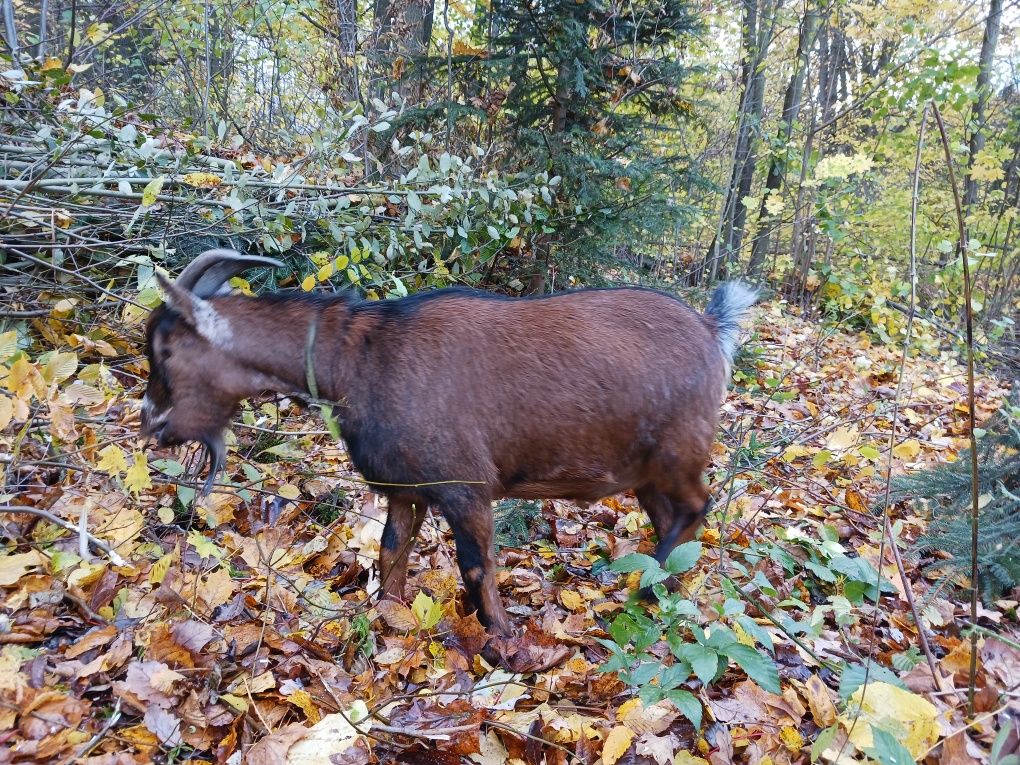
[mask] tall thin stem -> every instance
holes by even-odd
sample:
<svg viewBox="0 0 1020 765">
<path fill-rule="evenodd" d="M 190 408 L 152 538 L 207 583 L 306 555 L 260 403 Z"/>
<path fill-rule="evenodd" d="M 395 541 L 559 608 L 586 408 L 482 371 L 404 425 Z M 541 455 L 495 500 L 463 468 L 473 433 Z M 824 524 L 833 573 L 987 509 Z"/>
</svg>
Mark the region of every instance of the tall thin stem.
<svg viewBox="0 0 1020 765">
<path fill-rule="evenodd" d="M 971 473 L 971 588 L 970 609 L 971 623 L 976 626 L 978 619 L 979 581 L 978 558 L 979 516 L 979 476 L 976 428 L 974 354 L 972 289 L 965 221 L 948 138 L 940 110 L 933 99 L 931 104 L 939 129 L 945 156 L 949 181 L 953 195 L 958 227 L 958 241 L 957 250 L 962 260 L 964 280 L 965 322 L 967 353 L 967 375 L 969 430 Z M 971 651 L 968 684 L 968 715 L 974 716 L 975 682 L 977 667 L 977 632 L 971 631 Z"/>
</svg>

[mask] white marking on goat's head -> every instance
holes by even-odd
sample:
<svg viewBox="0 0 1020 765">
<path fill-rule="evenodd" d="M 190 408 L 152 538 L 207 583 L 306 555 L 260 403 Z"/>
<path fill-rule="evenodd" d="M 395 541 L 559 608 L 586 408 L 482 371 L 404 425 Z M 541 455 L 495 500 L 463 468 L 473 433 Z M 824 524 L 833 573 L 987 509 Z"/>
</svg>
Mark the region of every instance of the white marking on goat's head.
<svg viewBox="0 0 1020 765">
<path fill-rule="evenodd" d="M 198 333 L 212 344 L 222 348 L 228 347 L 233 339 L 233 331 L 229 319 L 221 313 L 216 310 L 210 302 L 193 296 L 192 301 L 192 312 L 193 326 Z"/>
</svg>

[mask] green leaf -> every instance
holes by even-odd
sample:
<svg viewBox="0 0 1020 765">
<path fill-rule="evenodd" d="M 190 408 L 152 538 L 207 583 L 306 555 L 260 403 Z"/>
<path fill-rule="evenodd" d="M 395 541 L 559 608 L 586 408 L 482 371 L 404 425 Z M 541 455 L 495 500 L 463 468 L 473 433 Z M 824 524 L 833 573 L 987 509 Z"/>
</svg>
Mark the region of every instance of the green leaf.
<svg viewBox="0 0 1020 765">
<path fill-rule="evenodd" d="M 635 571 L 644 571 L 650 569 L 658 569 L 660 564 L 652 557 L 648 555 L 639 553 L 631 553 L 613 562 L 609 565 L 610 570 L 623 573 L 631 573 Z"/>
<path fill-rule="evenodd" d="M 744 631 L 767 649 L 770 653 L 774 653 L 774 646 L 772 638 L 769 632 L 761 625 L 756 622 L 749 616 L 744 615 L 736 617 L 736 622 Z"/>
<path fill-rule="evenodd" d="M 840 678 L 839 693 L 841 699 L 845 701 L 857 691 L 864 684 L 866 676 L 869 682 L 877 681 L 891 684 L 906 691 L 906 686 L 893 671 L 872 661 L 869 672 L 864 664 L 850 664 L 846 666 Z"/>
<path fill-rule="evenodd" d="M 665 571 L 660 568 L 647 568 L 642 574 L 639 584 L 640 588 L 646 588 L 666 580 L 670 576 L 669 572 Z"/>
<path fill-rule="evenodd" d="M 865 753 L 877 760 L 883 765 L 913 765 L 916 761 L 914 757 L 899 740 L 888 731 L 872 726 L 873 746 L 865 749 Z"/>
<path fill-rule="evenodd" d="M 682 656 L 691 666 L 694 673 L 704 685 L 709 685 L 715 677 L 719 670 L 719 654 L 714 650 L 696 643 L 687 643 L 681 650 Z"/>
<path fill-rule="evenodd" d="M 839 725 L 834 725 L 824 729 L 817 734 L 811 747 L 810 754 L 811 763 L 815 763 L 822 754 L 834 741 L 839 729 Z"/>
<path fill-rule="evenodd" d="M 665 695 L 693 725 L 696 729 L 700 730 L 703 712 L 701 704 L 695 696 L 688 691 L 680 689 L 668 691 Z"/>
<path fill-rule="evenodd" d="M 664 564 L 664 568 L 671 574 L 680 574 L 690 570 L 695 566 L 702 552 L 702 546 L 700 542 L 691 541 L 677 546 L 669 555 Z"/>
<path fill-rule="evenodd" d="M 188 535 L 187 540 L 194 548 L 197 554 L 202 558 L 213 558 L 220 561 L 224 555 L 224 551 L 212 541 L 206 537 L 198 530 L 192 530 Z"/>
<path fill-rule="evenodd" d="M 765 690 L 777 694 L 781 694 L 778 669 L 773 660 L 766 655 L 752 648 L 739 643 L 734 643 L 724 649 L 723 653 L 738 664 L 751 679 Z"/>
</svg>

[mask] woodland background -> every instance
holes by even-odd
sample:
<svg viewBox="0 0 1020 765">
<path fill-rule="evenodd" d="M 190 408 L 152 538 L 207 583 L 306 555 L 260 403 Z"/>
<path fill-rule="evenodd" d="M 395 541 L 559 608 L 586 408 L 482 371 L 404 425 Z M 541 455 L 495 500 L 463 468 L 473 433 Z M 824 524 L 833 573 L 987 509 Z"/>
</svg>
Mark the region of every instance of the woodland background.
<svg viewBox="0 0 1020 765">
<path fill-rule="evenodd" d="M 981 1 L 430 0 L 3 1 L 0 95 L 0 589 L 0 762 L 390 762 L 780 763 L 813 761 L 1016 765 L 1020 722 L 1018 410 L 1008 396 L 1018 370 L 1020 111 L 1016 3 Z M 501 590 L 523 632 L 500 668 L 475 658 L 485 636 L 461 605 L 447 530 L 437 518 L 426 525 L 406 606 L 376 604 L 374 563 L 384 510 L 317 419 L 290 400 L 249 401 L 240 413 L 221 490 L 197 503 L 194 453 L 145 449 L 137 437 L 145 316 L 160 300 L 154 270 L 173 272 L 213 245 L 273 255 L 288 267 L 233 281 L 241 291 L 359 289 L 374 300 L 460 283 L 517 295 L 640 281 L 700 303 L 717 280 L 738 277 L 762 287 L 764 299 L 736 366 L 710 478 L 719 505 L 700 541 L 670 561 L 686 586 L 644 607 L 630 592 L 667 574 L 648 562 L 652 533 L 631 496 L 584 508 L 563 502 L 499 503 Z M 978 547 L 972 548 L 969 444 L 980 454 Z"/>
</svg>

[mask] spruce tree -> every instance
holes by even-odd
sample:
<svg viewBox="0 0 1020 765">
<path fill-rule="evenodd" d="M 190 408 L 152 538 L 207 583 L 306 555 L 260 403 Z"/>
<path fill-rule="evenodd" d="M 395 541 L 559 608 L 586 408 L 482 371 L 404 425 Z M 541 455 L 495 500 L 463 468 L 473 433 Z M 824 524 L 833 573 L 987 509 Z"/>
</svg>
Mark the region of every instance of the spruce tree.
<svg viewBox="0 0 1020 765">
<path fill-rule="evenodd" d="M 994 418 L 978 442 L 979 460 L 979 491 L 981 499 L 978 564 L 981 591 L 986 600 L 991 600 L 1020 584 L 1020 408 L 1007 405 Z M 933 517 L 927 533 L 918 539 L 916 549 L 920 554 L 943 553 L 925 566 L 926 573 L 950 577 L 969 576 L 971 569 L 971 473 L 969 451 L 961 454 L 957 461 L 896 478 L 893 485 L 895 500 L 922 499 L 928 501 Z"/>
</svg>

